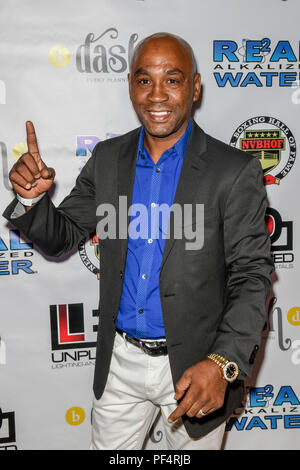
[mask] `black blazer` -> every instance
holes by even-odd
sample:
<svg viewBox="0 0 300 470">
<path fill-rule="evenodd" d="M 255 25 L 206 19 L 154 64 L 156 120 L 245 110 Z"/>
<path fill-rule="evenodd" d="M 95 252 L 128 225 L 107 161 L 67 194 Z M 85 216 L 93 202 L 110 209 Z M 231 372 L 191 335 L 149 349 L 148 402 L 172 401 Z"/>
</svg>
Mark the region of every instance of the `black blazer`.
<svg viewBox="0 0 300 470">
<path fill-rule="evenodd" d="M 203 359 L 210 353 L 218 353 L 238 363 L 241 372 L 238 380 L 228 386 L 224 406 L 219 410 L 201 419 L 182 417 L 190 437 L 199 437 L 208 433 L 233 413 L 236 408 L 240 407 L 243 395 L 243 379 L 251 374 L 253 351 L 257 350 L 265 320 L 265 303 L 271 287 L 270 276 L 273 266 L 270 254 L 270 238 L 265 222 L 266 194 L 261 166 L 258 160 L 207 135 L 194 122 L 174 201 L 178 204 L 204 204 L 204 245 L 201 250 L 185 250 L 186 239 L 166 239 L 159 281 L 160 293 L 170 364 L 174 386 L 187 368 Z M 74 188 L 56 209 L 47 194 L 29 211 L 16 219 L 11 219 L 11 215 L 17 202 L 16 198 L 2 214 L 48 255 L 59 256 L 69 251 L 87 235 L 95 230 L 99 218 L 96 214 L 97 206 L 102 203 L 112 203 L 118 212 L 119 195 L 127 196 L 127 206 L 131 203 L 140 128 L 125 135 L 98 143 L 87 163 L 78 177 Z M 114 339 L 116 318 L 120 301 L 128 239 L 100 240 L 100 286 L 99 321 L 94 382 L 94 393 L 98 400 L 102 395 L 108 375 Z"/>
</svg>

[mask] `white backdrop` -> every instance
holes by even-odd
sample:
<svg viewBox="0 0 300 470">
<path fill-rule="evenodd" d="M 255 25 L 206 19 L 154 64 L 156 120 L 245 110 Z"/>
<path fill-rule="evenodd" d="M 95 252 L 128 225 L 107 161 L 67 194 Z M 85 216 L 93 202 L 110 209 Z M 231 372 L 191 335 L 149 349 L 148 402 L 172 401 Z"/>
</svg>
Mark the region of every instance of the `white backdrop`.
<svg viewBox="0 0 300 470">
<path fill-rule="evenodd" d="M 226 0 L 84 0 L 54 0 L 41 2 L 37 0 L 0 0 L 0 101 L 1 205 L 2 211 L 13 198 L 7 172 L 26 147 L 25 120 L 32 120 L 35 125 L 41 153 L 48 165 L 56 169 L 57 174 L 53 200 L 57 205 L 69 191 L 97 141 L 129 131 L 138 125 L 128 97 L 127 85 L 128 57 L 138 40 L 154 32 L 166 31 L 182 35 L 194 49 L 203 83 L 202 102 L 195 112 L 195 119 L 205 131 L 226 142 L 252 152 L 260 159 L 265 172 L 270 207 L 267 220 L 271 235 L 275 262 L 274 289 L 261 347 L 255 362 L 253 377 L 249 380 L 244 408 L 228 420 L 224 449 L 300 449 L 300 369 L 299 225 L 297 186 L 299 171 L 296 152 L 300 136 L 299 121 L 300 99 L 299 76 L 299 20 L 300 6 L 298 0 Z M 0 224 L 1 339 L 0 354 L 0 449 L 87 449 L 90 441 L 90 420 L 96 333 L 98 293 L 97 263 L 99 255 L 96 240 L 84 240 L 78 249 L 62 260 L 48 259 L 1 217 Z M 162 423 L 158 420 L 146 444 L 146 449 L 163 449 L 165 445 Z"/>
</svg>

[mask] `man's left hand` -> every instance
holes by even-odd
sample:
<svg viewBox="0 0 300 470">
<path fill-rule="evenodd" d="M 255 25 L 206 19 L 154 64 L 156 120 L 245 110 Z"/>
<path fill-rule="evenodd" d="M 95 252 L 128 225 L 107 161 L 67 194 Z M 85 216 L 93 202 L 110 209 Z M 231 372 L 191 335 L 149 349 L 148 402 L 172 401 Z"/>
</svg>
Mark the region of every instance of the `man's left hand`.
<svg viewBox="0 0 300 470">
<path fill-rule="evenodd" d="M 176 385 L 176 392 L 174 398 L 179 401 L 185 393 L 185 396 L 179 405 L 171 414 L 167 420 L 171 423 L 186 413 L 188 417 L 195 417 L 200 418 L 204 415 L 211 413 L 219 408 L 223 407 L 225 393 L 227 386 L 227 382 L 222 376 L 222 372 L 219 366 L 209 359 L 206 359 L 197 363 L 186 370 Z M 203 415 L 199 413 L 202 409 Z"/>
</svg>

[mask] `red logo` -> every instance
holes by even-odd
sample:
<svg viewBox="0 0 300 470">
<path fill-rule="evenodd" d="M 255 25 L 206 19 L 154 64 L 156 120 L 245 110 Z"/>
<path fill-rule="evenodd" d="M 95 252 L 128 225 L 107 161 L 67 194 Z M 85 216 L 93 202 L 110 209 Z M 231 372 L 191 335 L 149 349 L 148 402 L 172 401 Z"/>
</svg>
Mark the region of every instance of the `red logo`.
<svg viewBox="0 0 300 470">
<path fill-rule="evenodd" d="M 96 342 L 86 341 L 86 337 L 84 327 L 84 309 L 82 303 L 77 303 L 75 304 L 68 304 L 50 305 L 50 320 L 51 328 L 52 350 L 68 349 L 94 347 L 96 346 Z M 98 311 L 93 309 L 93 316 L 98 316 Z M 93 329 L 95 333 L 95 325 Z"/>
</svg>

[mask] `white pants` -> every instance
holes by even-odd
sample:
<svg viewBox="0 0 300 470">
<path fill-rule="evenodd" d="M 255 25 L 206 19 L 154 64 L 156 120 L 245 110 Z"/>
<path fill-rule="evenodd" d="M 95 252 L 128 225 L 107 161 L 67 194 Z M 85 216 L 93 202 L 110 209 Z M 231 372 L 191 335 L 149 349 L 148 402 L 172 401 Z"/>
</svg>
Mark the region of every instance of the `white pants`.
<svg viewBox="0 0 300 470">
<path fill-rule="evenodd" d="M 188 436 L 181 419 L 171 425 L 167 419 L 177 406 L 171 374 L 168 355 L 155 357 L 147 355 L 134 345 L 128 342 L 120 335 L 116 333 L 109 374 L 104 392 L 99 400 L 94 399 L 92 421 L 92 437 L 91 450 L 141 450 L 146 436 L 157 416 L 160 408 L 164 425 L 166 441 L 169 450 L 219 450 L 221 446 L 225 428 L 225 422 L 205 436 L 197 439 Z"/>
</svg>

